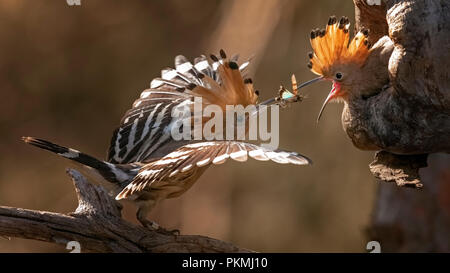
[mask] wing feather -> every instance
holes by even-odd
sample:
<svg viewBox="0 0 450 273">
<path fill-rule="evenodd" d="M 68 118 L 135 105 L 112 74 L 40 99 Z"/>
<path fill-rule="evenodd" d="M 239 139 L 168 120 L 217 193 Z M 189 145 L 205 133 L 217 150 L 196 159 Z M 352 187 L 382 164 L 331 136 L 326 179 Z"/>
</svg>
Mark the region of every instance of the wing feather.
<svg viewBox="0 0 450 273">
<path fill-rule="evenodd" d="M 297 153 L 280 150 L 273 150 L 248 143 L 232 141 L 211 141 L 209 142 L 201 142 L 185 145 L 170 153 L 159 160 L 157 160 L 143 166 L 133 181 L 118 194 L 116 199 L 121 199 L 128 198 L 132 195 L 147 188 L 158 188 L 158 185 L 165 185 L 168 183 L 175 183 L 178 181 L 177 176 L 189 172 L 193 172 L 200 168 L 206 167 L 212 164 L 222 164 L 229 158 L 239 162 L 243 162 L 247 160 L 247 155 L 257 160 L 264 161 L 271 160 L 277 163 L 284 164 L 307 165 L 312 163 L 310 159 Z"/>
<path fill-rule="evenodd" d="M 186 57 L 180 55 L 175 58 L 175 68 L 166 68 L 161 71 L 161 77 L 152 80 L 149 89 L 144 90 L 123 117 L 119 126 L 114 132 L 111 141 L 110 147 L 108 151 L 107 160 L 112 163 L 124 164 L 134 162 L 144 162 L 171 140 L 170 130 L 167 129 L 181 118 L 171 117 L 171 112 L 174 107 L 181 104 L 192 105 L 195 96 L 201 96 L 205 104 L 214 104 L 223 106 L 231 104 L 252 104 L 256 102 L 253 87 L 249 81 L 244 82 L 242 75 L 247 69 L 249 61 L 237 66 L 238 55 L 233 56 L 229 61 L 225 58 L 219 60 L 216 56 L 214 62 L 210 63 L 206 57 L 202 55 L 194 60 L 194 64 L 188 61 Z"/>
</svg>

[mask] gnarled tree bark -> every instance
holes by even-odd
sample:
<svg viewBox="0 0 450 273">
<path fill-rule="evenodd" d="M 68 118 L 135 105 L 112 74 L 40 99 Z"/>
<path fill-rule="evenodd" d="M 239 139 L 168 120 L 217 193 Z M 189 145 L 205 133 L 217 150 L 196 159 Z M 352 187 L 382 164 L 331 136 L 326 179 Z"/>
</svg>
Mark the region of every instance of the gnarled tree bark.
<svg viewBox="0 0 450 273">
<path fill-rule="evenodd" d="M 7 236 L 38 240 L 66 245 L 69 241 L 76 241 L 80 244 L 81 252 L 117 252 L 121 253 L 130 252 L 136 253 L 145 252 L 156 252 L 161 253 L 180 252 L 250 252 L 249 250 L 243 249 L 226 242 L 221 241 L 203 236 L 183 235 L 169 235 L 150 230 L 141 226 L 137 226 L 125 221 L 121 217 L 121 205 L 111 197 L 103 187 L 90 184 L 78 171 L 69 169 L 67 172 L 73 181 L 78 198 L 78 206 L 74 213 L 64 214 L 7 207 L 0 206 L 0 236 Z"/>
<path fill-rule="evenodd" d="M 450 205 L 448 201 L 450 194 L 450 157 L 444 154 L 429 154 L 441 152 L 450 153 L 450 79 L 449 75 L 450 59 L 450 2 L 443 0 L 408 0 L 404 1 L 394 0 L 383 0 L 380 5 L 370 5 L 377 1 L 354 0 L 357 28 L 365 27 L 371 30 L 371 37 L 374 43 L 380 37 L 388 35 L 396 45 L 389 64 L 392 92 L 400 99 L 402 112 L 407 118 L 404 123 L 395 126 L 376 135 L 382 140 L 390 138 L 397 133 L 395 147 L 386 147 L 385 151 L 378 152 L 370 168 L 375 177 L 388 182 L 395 182 L 400 186 L 414 186 L 423 190 L 401 189 L 388 184 L 380 184 L 372 219 L 368 232 L 370 239 L 379 241 L 384 252 L 450 252 Z"/>
<path fill-rule="evenodd" d="M 390 84 L 384 95 L 371 111 L 372 115 L 365 115 L 362 123 L 367 125 L 374 142 L 386 152 L 393 153 L 389 158 L 381 154 L 377 156 L 371 168 L 375 176 L 385 181 L 395 181 L 399 185 L 415 185 L 410 181 L 415 181 L 418 187 L 422 186 L 418 172 L 418 168 L 414 171 L 397 171 L 406 157 L 396 155 L 414 155 L 408 160 L 418 160 L 417 164 L 411 164 L 420 167 L 424 167 L 423 160 L 426 154 L 439 152 L 450 153 L 450 80 L 448 67 L 450 66 L 450 2 L 443 0 L 417 1 L 413 0 L 404 1 L 392 0 L 378 1 L 382 5 L 376 5 L 377 1 L 355 0 L 356 27 L 359 31 L 362 27 L 370 29 L 369 38 L 373 44 L 382 36 L 388 36 L 394 42 L 394 49 L 389 61 Z M 382 165 L 387 171 L 380 172 Z M 399 162 L 395 163 L 394 158 L 398 158 Z M 391 175 L 379 175 L 384 172 Z M 397 172 L 398 176 L 392 175 Z"/>
</svg>

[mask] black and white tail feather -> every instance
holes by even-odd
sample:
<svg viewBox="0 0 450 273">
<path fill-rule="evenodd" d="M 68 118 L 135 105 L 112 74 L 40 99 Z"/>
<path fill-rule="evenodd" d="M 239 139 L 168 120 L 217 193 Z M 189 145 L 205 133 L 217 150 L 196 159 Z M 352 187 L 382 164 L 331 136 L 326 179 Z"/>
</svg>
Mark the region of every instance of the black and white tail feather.
<svg viewBox="0 0 450 273">
<path fill-rule="evenodd" d="M 115 199 L 137 199 L 141 201 L 147 197 L 152 205 L 140 205 L 137 216 L 140 221 L 144 224 L 146 214 L 158 200 L 177 196 L 189 188 L 183 181 L 190 179 L 195 181 L 205 168 L 213 164 L 222 164 L 228 159 L 244 162 L 249 157 L 263 161 L 269 160 L 283 164 L 306 165 L 312 163 L 309 159 L 297 153 L 270 149 L 247 143 L 234 141 L 216 141 L 190 142 L 173 140 L 170 129 L 177 120 L 171 114 L 173 108 L 184 104 L 189 106 L 197 95 L 211 102 L 230 104 L 237 100 L 247 104 L 256 104 L 258 91 L 254 91 L 252 79 L 243 79 L 249 60 L 240 65 L 237 64 L 238 56 L 227 59 L 225 52 L 221 50 L 219 58 L 211 54 L 212 65 L 205 56 L 197 57 L 192 65 L 184 56 L 176 56 L 175 61 L 175 69 L 169 68 L 162 70 L 161 77 L 152 80 L 149 89 L 144 90 L 124 116 L 119 127 L 114 131 L 106 161 L 99 160 L 76 150 L 60 146 L 45 140 L 29 137 L 22 138 L 25 142 L 93 168 L 108 181 L 119 185 L 121 191 Z M 154 194 L 144 194 L 157 189 Z"/>
<path fill-rule="evenodd" d="M 45 140 L 32 137 L 22 137 L 25 142 L 32 145 L 52 152 L 63 157 L 82 164 L 91 168 L 98 172 L 105 180 L 118 185 L 123 189 L 115 198 L 118 200 L 133 196 L 131 199 L 135 199 L 135 194 L 147 188 L 152 188 L 152 183 L 169 183 L 179 180 L 175 175 L 186 173 L 194 169 L 205 167 L 211 164 L 218 165 L 223 164 L 229 159 L 241 162 L 247 161 L 248 157 L 261 161 L 272 161 L 281 164 L 308 165 L 312 163 L 310 159 L 295 152 L 291 152 L 280 150 L 273 150 L 252 144 L 248 143 L 233 141 L 219 141 L 201 142 L 185 145 L 161 158 L 145 165 L 139 162 L 126 164 L 115 164 L 97 159 L 91 156 L 71 148 L 64 147 Z"/>
<path fill-rule="evenodd" d="M 128 185 L 133 179 L 141 168 L 143 164 L 139 163 L 121 164 L 113 164 L 105 161 L 99 160 L 91 156 L 74 149 L 61 146 L 45 140 L 32 137 L 22 137 L 23 141 L 34 146 L 50 151 L 56 154 L 91 168 L 103 177 L 107 181 L 124 187 Z"/>
</svg>

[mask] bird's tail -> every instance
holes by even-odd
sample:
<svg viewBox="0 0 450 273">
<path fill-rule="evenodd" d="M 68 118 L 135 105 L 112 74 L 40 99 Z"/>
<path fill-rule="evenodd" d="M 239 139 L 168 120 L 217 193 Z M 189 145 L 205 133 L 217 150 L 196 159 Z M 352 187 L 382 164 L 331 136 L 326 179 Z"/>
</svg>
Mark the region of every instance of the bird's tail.
<svg viewBox="0 0 450 273">
<path fill-rule="evenodd" d="M 103 178 L 110 182 L 114 183 L 118 183 L 122 184 L 131 181 L 136 174 L 140 167 L 136 165 L 130 164 L 125 164 L 121 165 L 117 164 L 113 164 L 105 161 L 99 160 L 91 156 L 71 148 L 64 147 L 45 140 L 32 137 L 22 137 L 24 142 L 43 149 L 50 151 L 68 159 L 75 161 L 84 165 L 92 168 L 98 172 Z"/>
</svg>

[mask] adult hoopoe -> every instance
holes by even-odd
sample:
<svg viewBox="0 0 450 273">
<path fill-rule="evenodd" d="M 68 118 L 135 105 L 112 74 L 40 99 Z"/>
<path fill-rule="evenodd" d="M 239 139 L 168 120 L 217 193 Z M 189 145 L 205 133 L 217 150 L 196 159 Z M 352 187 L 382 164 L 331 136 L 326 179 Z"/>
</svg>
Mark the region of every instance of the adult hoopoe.
<svg viewBox="0 0 450 273">
<path fill-rule="evenodd" d="M 349 31 L 350 24 L 348 17 L 343 17 L 338 21 L 335 16 L 331 16 L 325 30 L 314 29 L 311 33 L 310 40 L 313 52 L 308 53 L 309 61 L 308 66 L 312 72 L 320 76 L 301 85 L 303 86 L 322 80 L 328 80 L 332 82 L 332 89 L 325 100 L 318 116 L 318 121 L 327 103 L 334 100 L 344 102 L 344 110 L 342 116 L 342 121 L 344 129 L 350 137 L 357 148 L 368 150 L 381 150 L 368 129 L 372 124 L 361 126 L 361 115 L 376 115 L 378 94 L 384 94 L 389 82 L 389 73 L 388 69 L 389 59 L 393 50 L 393 43 L 390 38 L 386 36 L 381 38 L 372 47 L 368 40 L 369 31 L 365 29 L 359 31 L 351 41 Z"/>
<path fill-rule="evenodd" d="M 156 224 L 145 217 L 160 200 L 179 196 L 189 189 L 211 164 L 222 164 L 229 158 L 242 162 L 247 160 L 248 156 L 261 161 L 271 160 L 281 164 L 289 163 L 299 165 L 305 165 L 310 163 L 309 159 L 297 153 L 271 149 L 248 143 L 228 140 L 205 141 L 206 136 L 201 140 L 174 140 L 170 131 L 183 118 L 170 115 L 179 106 L 193 107 L 195 98 L 202 97 L 202 107 L 213 104 L 225 109 L 227 105 L 252 105 L 257 103 L 259 93 L 254 90 L 252 80 L 242 78 L 250 61 L 237 65 L 237 55 L 229 59 L 222 49 L 219 58 L 211 54 L 212 65 L 205 56 L 197 57 L 192 65 L 184 56 L 176 56 L 174 69 L 169 68 L 162 70 L 161 77 L 152 80 L 150 89 L 144 90 L 122 119 L 119 128 L 114 131 L 106 161 L 100 160 L 75 150 L 57 145 L 47 141 L 30 137 L 23 137 L 25 142 L 50 151 L 89 167 L 108 181 L 114 184 L 119 192 L 116 197 L 117 200 L 126 199 L 135 201 L 138 207 L 137 218 L 144 226 L 156 228 Z"/>
</svg>

